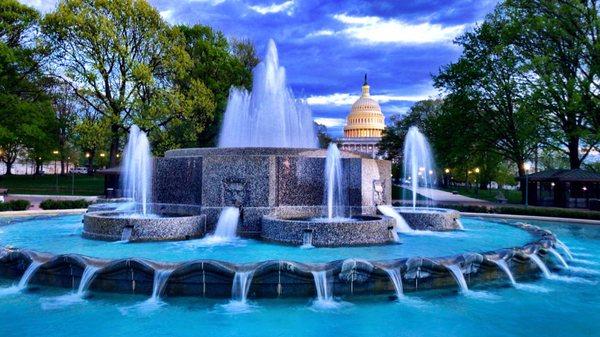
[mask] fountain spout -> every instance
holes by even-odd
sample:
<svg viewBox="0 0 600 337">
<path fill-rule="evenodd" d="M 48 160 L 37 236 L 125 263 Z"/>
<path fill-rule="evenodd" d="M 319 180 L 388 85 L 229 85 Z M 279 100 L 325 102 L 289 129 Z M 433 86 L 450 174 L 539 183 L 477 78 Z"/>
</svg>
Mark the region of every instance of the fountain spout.
<svg viewBox="0 0 600 337">
<path fill-rule="evenodd" d="M 304 101 L 295 99 L 291 90 L 287 85 L 285 69 L 279 65 L 277 49 L 273 40 L 269 40 L 265 57 L 253 70 L 253 78 L 252 93 L 242 88 L 231 88 L 219 139 L 219 147 L 225 148 L 238 147 L 260 147 L 317 148 L 317 140 L 313 124 L 312 113 L 308 104 Z"/>
<path fill-rule="evenodd" d="M 429 190 L 434 181 L 434 163 L 431 148 L 426 138 L 416 126 L 411 126 L 408 131 L 405 138 L 403 154 L 404 182 L 408 184 L 412 193 L 412 207 L 416 209 L 417 199 L 417 194 L 424 194 L 431 201 L 431 194 Z M 418 192 L 421 187 L 422 191 Z"/>
<path fill-rule="evenodd" d="M 121 179 L 123 194 L 124 197 L 129 199 L 134 202 L 135 211 L 139 212 L 145 215 L 150 213 L 149 204 L 152 200 L 152 187 L 153 165 L 149 142 L 145 133 L 139 129 L 136 125 L 131 125 L 128 141 L 123 156 L 121 167 Z"/>
<path fill-rule="evenodd" d="M 344 218 L 344 211 L 346 203 L 346 194 L 344 189 L 343 178 L 342 160 L 340 151 L 335 143 L 331 143 L 328 147 L 324 173 L 325 181 L 325 193 L 324 200 L 327 207 L 327 212 L 326 217 L 330 220 L 336 218 Z"/>
</svg>

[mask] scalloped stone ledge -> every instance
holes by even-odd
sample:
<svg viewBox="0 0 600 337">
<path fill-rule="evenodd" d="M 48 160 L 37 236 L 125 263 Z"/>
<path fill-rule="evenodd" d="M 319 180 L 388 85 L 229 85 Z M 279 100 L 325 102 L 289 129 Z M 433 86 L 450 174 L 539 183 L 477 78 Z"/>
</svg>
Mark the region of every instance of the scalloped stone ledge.
<svg viewBox="0 0 600 337">
<path fill-rule="evenodd" d="M 46 254 L 24 249 L 0 248 L 0 276 L 18 279 L 32 261 L 42 262 L 41 266 L 30 282 L 34 284 L 76 289 L 87 264 L 100 267 L 90 287 L 90 290 L 138 294 L 151 294 L 155 270 L 172 269 L 166 284 L 164 296 L 198 296 L 222 298 L 230 297 L 233 279 L 236 271 L 255 270 L 249 291 L 249 298 L 280 297 L 314 297 L 316 293 L 312 271 L 325 271 L 331 282 L 334 296 L 394 294 L 394 287 L 385 270 L 396 269 L 401 273 L 405 292 L 439 289 L 456 289 L 456 283 L 446 267 L 453 264 L 460 267 L 469 286 L 494 284 L 508 282 L 506 275 L 499 270 L 494 260 L 504 259 L 517 280 L 524 280 L 536 277 L 541 273 L 528 256 L 535 253 L 549 263 L 548 250 L 556 245 L 556 238 L 551 232 L 527 224 L 516 224 L 521 228 L 534 235 L 536 240 L 521 247 L 478 253 L 471 253 L 439 258 L 424 258 L 418 257 L 379 261 L 370 261 L 358 259 L 338 260 L 323 264 L 308 264 L 289 261 L 271 260 L 253 264 L 236 264 L 212 260 L 198 260 L 179 263 L 163 263 L 142 259 L 102 260 L 75 254 L 58 255 Z"/>
</svg>

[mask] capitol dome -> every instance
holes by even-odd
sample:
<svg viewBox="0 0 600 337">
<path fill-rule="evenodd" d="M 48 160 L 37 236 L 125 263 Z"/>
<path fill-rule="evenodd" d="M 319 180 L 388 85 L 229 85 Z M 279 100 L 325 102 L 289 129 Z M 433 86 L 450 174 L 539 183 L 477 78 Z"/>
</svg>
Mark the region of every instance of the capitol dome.
<svg viewBox="0 0 600 337">
<path fill-rule="evenodd" d="M 384 119 L 385 118 L 377 101 L 376 101 L 370 97 L 370 87 L 367 82 L 367 78 L 365 74 L 365 80 L 362 89 L 362 95 L 352 106 L 350 114 L 347 117 L 346 125 L 344 128 L 344 137 L 349 138 L 355 138 L 359 137 L 364 138 L 380 138 L 385 127 Z"/>
</svg>

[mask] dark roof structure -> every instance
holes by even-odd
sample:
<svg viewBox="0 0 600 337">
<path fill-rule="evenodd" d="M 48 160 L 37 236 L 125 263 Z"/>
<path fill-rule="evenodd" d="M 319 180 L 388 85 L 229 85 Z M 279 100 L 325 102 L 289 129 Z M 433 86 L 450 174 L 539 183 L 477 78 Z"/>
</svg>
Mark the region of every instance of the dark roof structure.
<svg viewBox="0 0 600 337">
<path fill-rule="evenodd" d="M 581 169 L 552 169 L 534 173 L 527 175 L 528 181 L 537 181 L 544 182 L 542 181 L 555 182 L 600 182 L 600 173 L 598 173 Z"/>
</svg>

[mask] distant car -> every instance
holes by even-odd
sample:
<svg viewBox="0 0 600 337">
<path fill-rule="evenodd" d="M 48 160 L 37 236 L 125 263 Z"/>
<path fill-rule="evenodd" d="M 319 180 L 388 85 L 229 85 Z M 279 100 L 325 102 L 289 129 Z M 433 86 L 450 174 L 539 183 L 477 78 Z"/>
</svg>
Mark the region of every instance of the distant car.
<svg viewBox="0 0 600 337">
<path fill-rule="evenodd" d="M 87 174 L 88 172 L 88 168 L 84 167 L 75 167 L 70 170 L 70 173 L 77 174 Z"/>
</svg>

